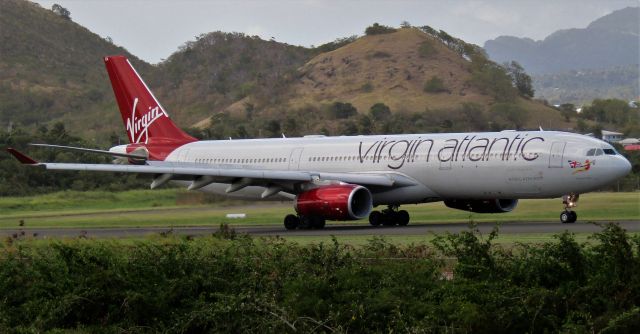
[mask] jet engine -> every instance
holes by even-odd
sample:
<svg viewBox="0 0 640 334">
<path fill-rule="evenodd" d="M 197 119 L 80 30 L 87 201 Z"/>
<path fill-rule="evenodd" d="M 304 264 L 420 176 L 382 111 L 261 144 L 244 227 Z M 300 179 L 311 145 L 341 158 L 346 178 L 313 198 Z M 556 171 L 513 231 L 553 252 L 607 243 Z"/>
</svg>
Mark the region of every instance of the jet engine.
<svg viewBox="0 0 640 334">
<path fill-rule="evenodd" d="M 355 220 L 364 218 L 368 216 L 372 209 L 372 196 L 369 190 L 363 186 L 348 184 L 342 184 L 338 185 L 333 185 L 323 186 L 300 193 L 297 197 L 295 203 L 295 209 L 300 216 L 319 216 L 328 220 Z"/>
<path fill-rule="evenodd" d="M 470 200 L 451 199 L 443 201 L 446 207 L 478 213 L 503 213 L 512 211 L 517 206 L 518 200 L 516 199 L 502 199 L 480 200 Z"/>
</svg>

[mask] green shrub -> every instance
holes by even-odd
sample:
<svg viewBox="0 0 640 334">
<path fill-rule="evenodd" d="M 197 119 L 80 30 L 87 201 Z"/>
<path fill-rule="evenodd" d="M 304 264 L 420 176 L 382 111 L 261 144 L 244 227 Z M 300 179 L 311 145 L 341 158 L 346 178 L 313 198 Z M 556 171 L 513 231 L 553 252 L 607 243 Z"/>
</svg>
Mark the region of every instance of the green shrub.
<svg viewBox="0 0 640 334">
<path fill-rule="evenodd" d="M 436 93 L 449 92 L 449 90 L 445 87 L 444 82 L 442 79 L 437 76 L 433 76 L 428 80 L 426 81 L 423 88 L 424 92 L 431 93 Z"/>
<path fill-rule="evenodd" d="M 377 23 L 374 23 L 374 24 L 370 26 L 365 29 L 365 34 L 368 35 L 374 35 L 392 33 L 396 31 L 397 31 L 397 29 L 387 26 L 381 25 Z"/>
<path fill-rule="evenodd" d="M 374 89 L 374 87 L 372 83 L 371 82 L 367 82 L 361 86 L 361 91 L 367 93 L 372 92 Z"/>
<path fill-rule="evenodd" d="M 428 41 L 423 41 L 420 45 L 418 49 L 418 55 L 423 58 L 429 58 L 437 53 L 437 51 L 432 42 Z"/>
<path fill-rule="evenodd" d="M 637 304 L 640 299 L 640 237 L 631 237 L 617 225 L 609 224 L 593 237 L 595 244 L 577 244 L 573 235 L 566 232 L 557 236 L 555 241 L 537 245 L 517 245 L 512 248 L 501 248 L 493 244 L 498 232 L 483 236 L 476 230 L 437 236 L 432 244 L 394 245 L 376 237 L 360 249 L 342 245 L 334 238 L 332 242 L 301 246 L 280 238 L 256 239 L 237 234 L 224 225 L 216 235 L 194 239 L 170 236 L 131 242 L 101 240 L 27 241 L 8 239 L 0 246 L 0 332 L 257 332 L 349 332 L 368 333 L 413 331 L 456 332 L 557 332 L 561 331 L 606 332 L 637 332 L 640 317 Z"/>
</svg>

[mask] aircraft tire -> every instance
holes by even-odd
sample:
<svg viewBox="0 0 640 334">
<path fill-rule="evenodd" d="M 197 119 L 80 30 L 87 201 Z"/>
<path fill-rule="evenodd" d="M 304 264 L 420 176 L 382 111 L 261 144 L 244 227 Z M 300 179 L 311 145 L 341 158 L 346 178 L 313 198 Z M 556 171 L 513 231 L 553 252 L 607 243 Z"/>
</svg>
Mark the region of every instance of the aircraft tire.
<svg viewBox="0 0 640 334">
<path fill-rule="evenodd" d="M 382 225 L 385 226 L 395 226 L 397 223 L 397 213 L 392 211 L 388 211 L 383 214 Z"/>
<path fill-rule="evenodd" d="M 576 222 L 577 218 L 577 214 L 573 211 L 566 210 L 561 213 L 560 218 L 561 223 L 565 224 L 569 223 L 573 223 Z"/>
<path fill-rule="evenodd" d="M 310 217 L 311 228 L 318 229 L 322 229 L 324 228 L 326 224 L 326 220 L 322 217 L 316 216 L 318 217 Z"/>
<path fill-rule="evenodd" d="M 300 219 L 296 216 L 292 214 L 290 214 L 286 216 L 284 220 L 284 225 L 287 230 L 294 230 L 299 227 L 300 223 Z"/>
<path fill-rule="evenodd" d="M 394 215 L 395 217 L 395 219 L 400 226 L 404 226 L 408 225 L 410 220 L 410 216 L 408 212 L 405 210 L 400 210 Z"/>
<path fill-rule="evenodd" d="M 369 223 L 373 226 L 379 226 L 382 222 L 383 218 L 383 214 L 381 212 L 377 211 L 372 211 L 369 216 Z"/>
</svg>

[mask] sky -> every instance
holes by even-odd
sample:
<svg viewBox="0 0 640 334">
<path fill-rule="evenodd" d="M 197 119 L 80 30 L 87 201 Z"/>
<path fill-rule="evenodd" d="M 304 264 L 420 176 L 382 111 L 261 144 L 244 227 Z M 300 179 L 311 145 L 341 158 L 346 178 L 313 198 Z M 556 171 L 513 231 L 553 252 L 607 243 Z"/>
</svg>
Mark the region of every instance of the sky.
<svg viewBox="0 0 640 334">
<path fill-rule="evenodd" d="M 488 40 L 503 35 L 541 39 L 559 29 L 584 28 L 592 21 L 615 10 L 630 6 L 639 6 L 639 0 L 494 0 L 490 1 L 472 0 L 424 0 L 420 1 L 402 0 L 281 0 L 275 1 L 239 0 L 34 0 L 46 9 L 57 3 L 71 11 L 71 19 L 103 37 L 111 37 L 114 43 L 124 47 L 135 55 L 151 63 L 157 63 L 169 57 L 179 46 L 201 34 L 213 31 L 240 32 L 294 45 L 315 46 L 343 37 L 363 34 L 365 28 L 375 22 L 386 25 L 398 26 L 405 20 L 416 26 L 428 25 L 434 28 L 443 30 L 456 37 L 481 46 Z"/>
</svg>

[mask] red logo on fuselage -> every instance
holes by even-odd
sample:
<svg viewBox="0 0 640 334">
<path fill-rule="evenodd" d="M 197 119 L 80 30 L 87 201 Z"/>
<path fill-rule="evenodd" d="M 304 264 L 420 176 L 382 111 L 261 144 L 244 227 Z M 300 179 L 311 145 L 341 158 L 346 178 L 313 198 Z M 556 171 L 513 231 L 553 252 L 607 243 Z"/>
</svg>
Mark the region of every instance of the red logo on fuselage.
<svg viewBox="0 0 640 334">
<path fill-rule="evenodd" d="M 570 160 L 568 161 L 571 169 L 576 169 L 571 173 L 574 174 L 581 172 L 588 171 L 595 162 L 596 161 L 591 161 L 587 159 L 584 163 L 578 162 L 580 161 Z"/>
</svg>

